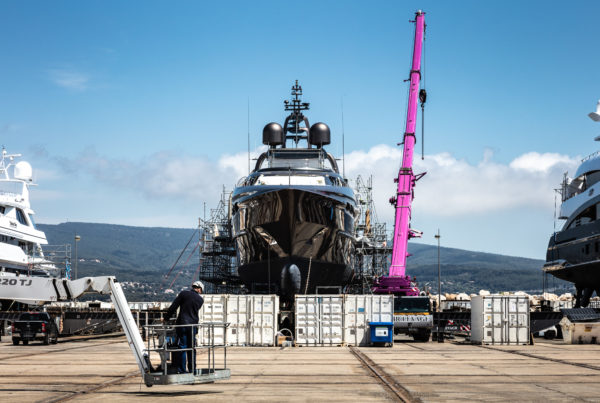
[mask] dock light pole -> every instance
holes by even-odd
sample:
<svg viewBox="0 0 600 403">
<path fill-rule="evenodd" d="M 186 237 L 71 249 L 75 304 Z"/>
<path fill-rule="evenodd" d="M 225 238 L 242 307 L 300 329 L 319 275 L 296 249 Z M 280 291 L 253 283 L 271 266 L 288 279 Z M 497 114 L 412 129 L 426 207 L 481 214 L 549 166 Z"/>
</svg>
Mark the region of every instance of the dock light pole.
<svg viewBox="0 0 600 403">
<path fill-rule="evenodd" d="M 75 270 L 74 277 L 75 281 L 78 277 L 78 257 L 77 250 L 78 242 L 79 242 L 81 238 L 79 235 L 75 235 L 74 239 L 75 241 Z"/>
<path fill-rule="evenodd" d="M 441 237 L 440 232 L 438 227 L 438 231 L 435 237 L 437 240 L 438 245 L 437 249 L 438 253 L 438 312 L 442 311 L 441 310 L 441 275 L 440 254 L 440 239 Z"/>
</svg>

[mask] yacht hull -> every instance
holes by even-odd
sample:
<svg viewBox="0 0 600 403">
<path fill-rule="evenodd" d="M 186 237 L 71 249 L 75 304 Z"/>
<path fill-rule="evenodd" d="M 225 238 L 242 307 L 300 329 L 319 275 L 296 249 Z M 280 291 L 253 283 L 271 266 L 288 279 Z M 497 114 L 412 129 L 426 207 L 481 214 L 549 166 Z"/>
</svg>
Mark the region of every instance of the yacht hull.
<svg viewBox="0 0 600 403">
<path fill-rule="evenodd" d="M 544 271 L 549 273 L 560 279 L 574 283 L 579 288 L 585 288 L 600 289 L 600 222 L 598 220 L 588 224 L 566 229 L 555 234 L 550 238 L 549 242 Z"/>
<path fill-rule="evenodd" d="M 245 198 L 243 190 L 234 196 L 233 231 L 240 265 L 238 269 L 239 275 L 251 292 L 261 291 L 278 293 L 280 296 L 292 298 L 295 293 L 316 293 L 319 287 L 344 287 L 353 275 L 352 258 L 354 247 L 354 231 L 355 211 L 354 200 L 342 194 L 335 194 L 322 189 L 279 187 L 263 188 Z"/>
</svg>

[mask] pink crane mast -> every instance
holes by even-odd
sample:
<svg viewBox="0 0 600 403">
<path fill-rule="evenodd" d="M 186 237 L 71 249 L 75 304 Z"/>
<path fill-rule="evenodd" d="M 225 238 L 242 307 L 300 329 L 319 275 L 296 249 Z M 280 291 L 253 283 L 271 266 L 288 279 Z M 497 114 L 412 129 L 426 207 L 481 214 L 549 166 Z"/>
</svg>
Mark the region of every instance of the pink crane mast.
<svg viewBox="0 0 600 403">
<path fill-rule="evenodd" d="M 406 262 L 408 255 L 407 248 L 409 238 L 420 237 L 420 232 L 410 229 L 411 206 L 414 196 L 413 189 L 416 181 L 425 174 L 415 175 L 412 169 L 414 148 L 416 141 L 415 134 L 421 72 L 422 47 L 423 43 L 425 26 L 425 13 L 420 10 L 416 12 L 415 25 L 415 32 L 412 65 L 410 73 L 410 85 L 406 125 L 403 141 L 403 157 L 402 164 L 395 182 L 397 182 L 397 195 L 389 200 L 395 207 L 395 217 L 393 241 L 392 258 L 388 276 L 382 277 L 375 282 L 373 289 L 374 293 L 390 293 L 404 295 L 418 295 L 419 291 L 411 281 L 410 277 L 405 275 Z"/>
</svg>

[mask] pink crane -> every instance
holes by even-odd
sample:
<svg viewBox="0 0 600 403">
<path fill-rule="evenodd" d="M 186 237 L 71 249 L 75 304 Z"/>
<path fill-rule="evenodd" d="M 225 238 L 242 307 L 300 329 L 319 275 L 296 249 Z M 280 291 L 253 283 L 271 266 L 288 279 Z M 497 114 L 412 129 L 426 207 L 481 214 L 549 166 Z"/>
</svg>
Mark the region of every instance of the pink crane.
<svg viewBox="0 0 600 403">
<path fill-rule="evenodd" d="M 406 125 L 403 142 L 403 161 L 395 182 L 397 182 L 397 195 L 389 200 L 395 207 L 395 217 L 392 258 L 388 276 L 383 276 L 375 281 L 373 288 L 373 293 L 412 296 L 419 295 L 419 290 L 409 276 L 405 275 L 406 261 L 408 256 L 407 247 L 409 238 L 420 237 L 421 233 L 410 228 L 411 204 L 414 197 L 413 189 L 416 181 L 425 174 L 414 175 L 412 168 L 414 147 L 416 142 L 415 134 L 417 115 L 417 107 L 419 97 L 424 104 L 426 96 L 425 91 L 419 92 L 419 88 L 421 76 L 421 60 L 425 26 L 424 17 L 425 13 L 420 10 L 416 12 L 414 46 L 413 50 L 412 67 L 410 73 L 410 86 Z"/>
</svg>

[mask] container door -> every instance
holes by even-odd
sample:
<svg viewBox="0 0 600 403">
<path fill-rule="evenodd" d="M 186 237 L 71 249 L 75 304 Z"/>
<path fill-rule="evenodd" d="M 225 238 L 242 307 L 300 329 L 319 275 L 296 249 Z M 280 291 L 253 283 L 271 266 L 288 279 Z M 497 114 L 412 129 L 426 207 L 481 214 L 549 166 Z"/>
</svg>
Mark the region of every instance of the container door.
<svg viewBox="0 0 600 403">
<path fill-rule="evenodd" d="M 252 311 L 250 323 L 251 345 L 256 346 L 273 346 L 275 343 L 275 331 L 276 329 L 275 322 L 278 312 L 278 297 L 274 295 L 252 295 Z"/>
<path fill-rule="evenodd" d="M 319 297 L 320 313 L 320 344 L 333 345 L 338 345 L 343 343 L 343 296 L 325 296 Z"/>
<path fill-rule="evenodd" d="M 295 302 L 296 311 L 295 312 L 295 319 L 296 341 L 299 345 L 316 345 L 319 341 L 318 312 L 318 303 L 316 297 L 308 296 L 304 295 L 304 296 L 297 295 Z"/>
<path fill-rule="evenodd" d="M 228 295 L 226 308 L 227 312 L 227 322 L 229 323 L 229 327 L 227 329 L 227 341 L 228 345 L 237 346 L 243 346 L 248 344 L 248 338 L 249 306 L 248 295 Z"/>
<path fill-rule="evenodd" d="M 226 322 L 226 296 L 219 294 L 210 294 L 208 295 L 203 295 L 204 303 L 202 307 L 199 311 L 199 323 L 210 322 Z M 198 334 L 197 339 L 198 345 L 206 345 L 210 344 L 210 337 L 208 328 L 201 327 Z M 222 327 L 215 327 L 214 332 L 214 344 L 226 344 L 226 335 Z"/>
</svg>

